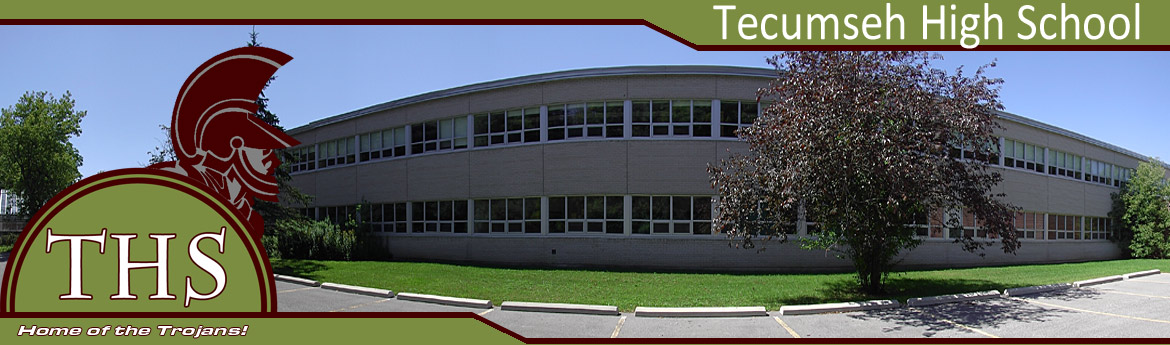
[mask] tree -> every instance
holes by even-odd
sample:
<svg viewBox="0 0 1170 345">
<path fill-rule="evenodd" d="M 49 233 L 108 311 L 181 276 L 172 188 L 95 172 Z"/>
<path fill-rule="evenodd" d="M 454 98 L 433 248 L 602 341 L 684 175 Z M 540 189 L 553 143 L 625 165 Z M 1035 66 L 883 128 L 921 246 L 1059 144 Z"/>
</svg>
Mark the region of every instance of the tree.
<svg viewBox="0 0 1170 345">
<path fill-rule="evenodd" d="M 169 161 L 177 161 L 177 157 L 174 150 L 170 135 L 170 127 L 165 125 L 158 125 L 163 135 L 164 140 L 160 142 L 160 145 L 155 147 L 155 149 L 149 152 L 150 158 L 148 162 L 145 166 L 148 166 Z"/>
<path fill-rule="evenodd" d="M 988 168 L 988 161 L 997 161 L 996 111 L 1003 109 L 997 94 L 1002 80 L 985 76 L 985 65 L 972 76 L 963 76 L 961 67 L 954 75 L 932 67 L 930 61 L 942 58 L 919 52 L 786 52 L 767 60 L 778 69 L 779 77 L 758 93 L 766 108 L 752 126 L 740 129 L 737 135 L 749 145 L 749 153 L 734 155 L 708 167 L 712 183 L 720 195 L 714 226 L 749 248 L 760 236 L 787 238 L 783 229 L 799 214 L 818 225 L 813 235 L 801 239 L 802 247 L 832 250 L 853 263 L 860 286 L 868 293 L 882 293 L 885 279 L 898 255 L 920 244 L 911 223 L 920 223 L 928 213 L 933 223 L 964 234 L 956 240 L 966 251 L 979 252 L 998 238 L 1005 253 L 1012 253 L 1020 247 L 1013 224 L 1015 208 L 989 192 L 1003 177 Z M 979 233 L 965 233 L 957 216 L 965 212 L 978 218 Z M 955 214 L 943 223 L 942 214 Z"/>
<path fill-rule="evenodd" d="M 30 217 L 38 211 L 40 207 L 56 194 L 82 177 L 78 170 L 82 162 L 82 156 L 69 140 L 81 134 L 81 122 L 87 112 L 74 110 L 75 102 L 68 91 L 59 99 L 44 91 L 24 93 L 16 104 L 0 111 L 0 185 L 4 186 L 19 198 L 19 214 L 24 217 Z"/>
<path fill-rule="evenodd" d="M 1118 224 L 1122 241 L 1133 257 L 1162 259 L 1170 257 L 1170 196 L 1170 187 L 1164 182 L 1167 172 L 1162 161 L 1153 158 L 1140 164 L 1132 177 L 1117 195 L 1114 210 L 1115 219 L 1121 220 Z"/>
<path fill-rule="evenodd" d="M 252 208 L 263 217 L 265 223 L 266 235 L 274 235 L 267 229 L 275 229 L 274 225 L 277 220 L 284 219 L 296 219 L 302 217 L 301 213 L 291 207 L 291 205 L 308 205 L 313 197 L 304 193 L 291 184 L 290 164 L 296 157 L 287 151 L 281 149 L 278 153 L 282 164 L 275 170 L 274 174 L 280 191 L 278 195 L 280 202 L 270 202 L 258 199 Z M 283 127 L 279 125 L 279 117 L 267 108 L 269 100 L 264 92 L 277 77 L 273 75 L 265 85 L 256 101 L 258 109 L 255 115 L 264 122 L 282 131 Z M 258 33 L 253 30 L 250 34 L 250 39 L 246 44 L 250 47 L 262 45 L 258 40 Z"/>
</svg>

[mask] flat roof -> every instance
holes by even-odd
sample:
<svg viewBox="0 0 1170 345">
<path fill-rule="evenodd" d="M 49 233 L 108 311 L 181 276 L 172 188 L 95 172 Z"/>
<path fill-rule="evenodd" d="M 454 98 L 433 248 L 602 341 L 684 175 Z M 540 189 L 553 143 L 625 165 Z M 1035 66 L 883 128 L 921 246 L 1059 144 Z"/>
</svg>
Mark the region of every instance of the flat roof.
<svg viewBox="0 0 1170 345">
<path fill-rule="evenodd" d="M 403 106 L 449 97 L 515 86 L 571 79 L 619 76 L 658 75 L 708 75 L 774 78 L 779 74 L 776 69 L 753 67 L 705 65 L 647 65 L 645 66 L 626 66 L 577 69 L 521 76 L 478 83 L 425 93 L 369 106 L 352 111 L 328 117 L 288 130 L 289 135 L 300 133 L 328 125 Z M 1059 127 L 1019 115 L 1000 111 L 998 116 L 1007 120 L 1030 126 L 1075 139 L 1144 161 L 1151 157 Z M 1170 168 L 1170 163 L 1165 163 L 1166 168 Z"/>
</svg>

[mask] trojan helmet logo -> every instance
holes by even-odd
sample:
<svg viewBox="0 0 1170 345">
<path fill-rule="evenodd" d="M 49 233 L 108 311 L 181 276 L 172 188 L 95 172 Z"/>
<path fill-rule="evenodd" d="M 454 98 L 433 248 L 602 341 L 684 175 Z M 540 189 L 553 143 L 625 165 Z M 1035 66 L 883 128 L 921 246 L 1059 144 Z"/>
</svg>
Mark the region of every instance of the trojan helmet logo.
<svg viewBox="0 0 1170 345">
<path fill-rule="evenodd" d="M 244 47 L 219 54 L 198 67 L 183 84 L 177 96 L 171 124 L 172 144 L 178 160 L 143 168 L 122 169 L 94 175 L 71 186 L 46 203 L 28 223 L 11 254 L 0 293 L 0 312 L 86 311 L 215 311 L 276 311 L 276 297 L 271 267 L 262 245 L 263 221 L 252 209 L 253 199 L 277 201 L 278 188 L 273 173 L 280 164 L 274 150 L 298 145 L 297 141 L 255 117 L 258 95 L 271 76 L 292 57 L 267 47 Z"/>
</svg>

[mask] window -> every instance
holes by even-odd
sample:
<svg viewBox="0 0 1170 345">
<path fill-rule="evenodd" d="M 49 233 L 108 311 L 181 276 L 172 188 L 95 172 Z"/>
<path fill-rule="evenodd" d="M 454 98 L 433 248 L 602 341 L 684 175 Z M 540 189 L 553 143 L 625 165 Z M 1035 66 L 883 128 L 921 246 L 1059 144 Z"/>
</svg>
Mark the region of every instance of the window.
<svg viewBox="0 0 1170 345">
<path fill-rule="evenodd" d="M 711 131 L 710 123 L 712 110 L 711 101 L 693 100 L 649 100 L 649 101 L 632 101 L 632 118 L 631 135 L 635 137 L 677 136 L 711 137 Z"/>
<path fill-rule="evenodd" d="M 737 137 L 736 131 L 740 128 L 750 126 L 759 114 L 759 103 L 755 102 L 747 102 L 722 100 L 720 107 L 720 118 L 721 122 L 720 131 L 720 137 L 733 138 Z"/>
<path fill-rule="evenodd" d="M 344 225 L 351 221 L 357 221 L 356 207 L 352 206 L 341 206 L 319 207 L 315 219 L 321 221 L 327 221 L 336 225 Z"/>
<path fill-rule="evenodd" d="M 346 137 L 319 144 L 318 149 L 320 152 L 317 168 L 324 168 L 336 165 L 350 164 L 355 162 L 354 147 L 354 139 L 350 137 Z"/>
<path fill-rule="evenodd" d="M 515 109 L 504 111 L 497 111 L 475 115 L 474 120 L 474 138 L 476 147 L 527 142 L 540 142 L 540 108 L 526 108 L 524 109 Z"/>
<path fill-rule="evenodd" d="M 288 151 L 292 157 L 292 161 L 290 163 L 290 172 L 298 172 L 316 169 L 316 145 L 308 145 L 291 149 Z"/>
<path fill-rule="evenodd" d="M 1044 239 L 1044 231 L 1045 227 L 1044 222 L 1044 214 L 1033 212 L 1016 212 L 1014 220 L 1014 225 L 1017 230 L 1017 238 L 1022 239 Z"/>
<path fill-rule="evenodd" d="M 915 235 L 921 237 L 942 238 L 944 225 L 942 221 L 942 213 L 941 209 L 937 209 L 928 213 L 923 212 L 915 215 L 913 222 L 914 223 L 908 224 L 915 229 Z"/>
<path fill-rule="evenodd" d="M 474 200 L 474 213 L 475 233 L 541 233 L 541 212 L 540 197 L 530 198 L 486 199 Z"/>
<path fill-rule="evenodd" d="M 468 233 L 467 223 L 468 219 L 467 206 L 467 200 L 448 200 L 442 201 L 413 202 L 411 206 L 411 226 L 412 232 Z"/>
<path fill-rule="evenodd" d="M 367 133 L 360 136 L 360 141 L 359 160 L 364 162 L 370 160 L 402 156 L 406 155 L 406 134 L 405 127 L 399 127 L 380 131 Z"/>
<path fill-rule="evenodd" d="M 1050 214 L 1048 217 L 1048 224 L 1047 239 L 1081 239 L 1081 216 L 1057 215 Z"/>
<path fill-rule="evenodd" d="M 637 234 L 711 234 L 711 196 L 632 196 L 632 233 Z"/>
<path fill-rule="evenodd" d="M 1121 168 L 1112 164 L 1086 158 L 1084 162 L 1084 181 L 1120 187 L 1121 181 Z"/>
<path fill-rule="evenodd" d="M 591 102 L 583 104 L 561 104 L 548 106 L 548 137 L 549 141 L 586 137 L 599 138 L 603 137 L 610 138 L 620 138 L 624 136 L 624 101 L 606 101 L 602 102 Z"/>
<path fill-rule="evenodd" d="M 1082 179 L 1082 157 L 1080 156 L 1049 149 L 1050 166 L 1047 172 L 1051 175 L 1055 175 L 1068 177 L 1078 179 Z"/>
<path fill-rule="evenodd" d="M 431 121 L 415 124 L 411 126 L 411 132 L 412 154 L 443 150 L 462 149 L 467 147 L 467 117 L 457 117 L 452 119 Z"/>
<path fill-rule="evenodd" d="M 953 238 L 966 237 L 987 238 L 988 236 L 987 232 L 984 228 L 984 224 L 982 220 L 977 219 L 975 215 L 968 210 L 963 210 L 961 213 L 961 229 L 954 228 L 950 230 L 950 237 Z M 951 218 L 960 217 L 960 213 L 956 211 L 951 213 Z"/>
<path fill-rule="evenodd" d="M 999 165 L 999 157 L 1001 150 L 998 143 L 998 138 L 995 142 L 988 142 L 984 143 L 984 150 L 975 150 L 971 147 L 964 147 L 961 151 L 961 157 L 959 158 L 970 160 L 982 161 L 992 165 Z M 952 152 L 953 156 L 957 157 L 956 152 Z M 958 151 L 957 148 L 954 150 Z"/>
<path fill-rule="evenodd" d="M 1004 155 L 1004 166 L 1019 168 L 1044 173 L 1045 162 L 1044 157 L 1044 148 L 1037 146 L 1010 139 L 1004 139 L 1005 144 L 1003 149 Z"/>
<path fill-rule="evenodd" d="M 369 210 L 368 217 L 371 226 L 371 230 L 377 232 L 387 232 L 404 233 L 408 231 L 407 220 L 407 203 L 390 203 L 388 204 L 372 204 Z"/>
<path fill-rule="evenodd" d="M 1103 217 L 1085 217 L 1085 228 L 1084 237 L 1086 240 L 1109 239 L 1112 237 L 1111 219 Z"/>
<path fill-rule="evenodd" d="M 549 233 L 593 233 L 624 234 L 624 196 L 559 196 L 557 197 L 549 197 Z"/>
</svg>

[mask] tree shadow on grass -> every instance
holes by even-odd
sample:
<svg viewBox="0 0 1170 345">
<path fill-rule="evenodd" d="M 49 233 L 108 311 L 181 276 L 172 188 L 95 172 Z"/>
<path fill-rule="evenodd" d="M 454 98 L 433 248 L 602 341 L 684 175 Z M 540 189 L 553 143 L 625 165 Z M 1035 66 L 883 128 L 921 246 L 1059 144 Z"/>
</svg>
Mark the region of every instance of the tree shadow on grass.
<svg viewBox="0 0 1170 345">
<path fill-rule="evenodd" d="M 782 305 L 812 304 L 885 299 L 896 299 L 903 303 L 909 298 L 992 290 L 998 289 L 1002 286 L 992 281 L 976 279 L 933 279 L 911 278 L 890 278 L 886 286 L 887 293 L 875 295 L 866 294 L 860 291 L 855 279 L 844 278 L 824 285 L 817 289 L 814 293 L 798 296 L 778 298 L 775 302 Z"/>
<path fill-rule="evenodd" d="M 314 261 L 289 259 L 274 261 L 272 263 L 274 273 L 279 274 L 317 280 L 323 278 L 317 273 L 327 269 L 327 266 Z"/>
</svg>

